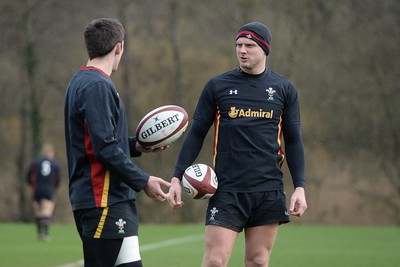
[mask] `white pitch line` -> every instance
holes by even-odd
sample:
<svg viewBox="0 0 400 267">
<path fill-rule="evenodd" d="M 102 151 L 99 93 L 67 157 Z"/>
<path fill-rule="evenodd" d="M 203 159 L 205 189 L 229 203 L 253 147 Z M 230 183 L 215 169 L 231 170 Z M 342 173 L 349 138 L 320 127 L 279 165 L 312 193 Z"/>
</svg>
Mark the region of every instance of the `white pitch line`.
<svg viewBox="0 0 400 267">
<path fill-rule="evenodd" d="M 57 267 L 79 267 L 84 266 L 84 260 L 80 260 L 72 263 L 70 263 L 63 265 Z"/>
<path fill-rule="evenodd" d="M 156 249 L 164 247 L 172 246 L 180 244 L 193 242 L 198 240 L 202 240 L 204 237 L 204 235 L 202 234 L 199 234 L 195 235 L 191 235 L 180 238 L 172 239 L 143 245 L 140 246 L 140 251 L 144 251 Z"/>
<path fill-rule="evenodd" d="M 179 238 L 171 239 L 163 241 L 148 244 L 142 245 L 140 247 L 140 252 L 142 252 L 161 248 L 166 247 L 173 246 L 181 244 L 193 242 L 204 239 L 204 234 L 199 234 L 195 235 L 192 235 L 186 236 Z M 83 260 L 80 260 L 75 262 L 63 265 L 57 267 L 79 267 L 83 266 L 84 262 Z"/>
<path fill-rule="evenodd" d="M 79 267 L 84 266 L 82 265 L 86 263 L 82 260 L 81 260 L 74 262 L 65 264 L 63 265 L 57 266 L 60 267 Z"/>
</svg>

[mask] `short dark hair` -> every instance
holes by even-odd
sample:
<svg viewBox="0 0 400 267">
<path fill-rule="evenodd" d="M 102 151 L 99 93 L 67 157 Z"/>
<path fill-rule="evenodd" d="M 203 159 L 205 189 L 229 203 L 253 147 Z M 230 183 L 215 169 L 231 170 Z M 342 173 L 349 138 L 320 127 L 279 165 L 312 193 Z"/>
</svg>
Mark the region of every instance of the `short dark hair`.
<svg viewBox="0 0 400 267">
<path fill-rule="evenodd" d="M 86 28 L 84 34 L 85 43 L 89 58 L 92 59 L 98 57 L 102 57 L 106 55 L 111 52 L 117 43 L 122 43 L 124 39 L 125 31 L 122 24 L 115 19 L 105 18 L 100 18 L 92 21 Z"/>
</svg>

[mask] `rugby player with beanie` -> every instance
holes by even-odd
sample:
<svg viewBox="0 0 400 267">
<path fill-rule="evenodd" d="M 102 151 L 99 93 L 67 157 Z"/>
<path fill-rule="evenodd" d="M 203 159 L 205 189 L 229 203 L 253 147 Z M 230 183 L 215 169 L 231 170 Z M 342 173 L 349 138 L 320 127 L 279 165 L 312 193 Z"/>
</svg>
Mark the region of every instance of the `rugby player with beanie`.
<svg viewBox="0 0 400 267">
<path fill-rule="evenodd" d="M 213 162 L 219 184 L 217 192 L 209 201 L 205 216 L 205 249 L 202 266 L 227 266 L 238 234 L 244 231 L 245 239 L 245 247 L 244 266 L 268 266 L 270 256 L 277 234 L 279 225 L 290 222 L 290 216 L 302 216 L 307 207 L 305 193 L 305 158 L 300 126 L 300 110 L 297 90 L 290 80 L 266 67 L 267 57 L 271 52 L 271 35 L 267 27 L 259 22 L 250 22 L 239 29 L 235 36 L 236 51 L 239 67 L 217 76 L 208 81 L 202 91 L 196 107 L 190 129 L 182 145 L 169 190 L 168 202 L 172 208 L 180 208 L 184 206 L 181 196 L 182 191 L 180 181 L 184 170 L 196 160 L 209 129 L 214 125 Z M 286 158 L 294 188 L 287 209 L 281 166 Z"/>
</svg>

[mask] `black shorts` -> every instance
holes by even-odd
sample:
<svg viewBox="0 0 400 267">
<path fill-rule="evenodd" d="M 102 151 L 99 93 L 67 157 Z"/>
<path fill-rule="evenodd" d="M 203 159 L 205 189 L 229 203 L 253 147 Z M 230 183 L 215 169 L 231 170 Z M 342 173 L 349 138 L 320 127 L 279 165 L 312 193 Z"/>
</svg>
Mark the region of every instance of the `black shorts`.
<svg viewBox="0 0 400 267">
<path fill-rule="evenodd" d="M 272 223 L 277 223 L 281 224 L 290 222 L 289 216 L 286 205 L 286 195 L 284 191 L 277 190 L 277 191 L 258 192 L 248 193 L 224 192 L 217 192 L 209 201 L 206 213 L 206 225 L 216 225 L 240 232 L 245 228 L 259 226 Z"/>
<path fill-rule="evenodd" d="M 116 204 L 106 208 L 99 208 L 80 210 L 74 211 L 74 216 L 77 228 L 83 244 L 83 248 L 85 267 L 106 267 L 113 266 L 136 267 L 141 267 L 142 263 L 139 250 L 137 213 L 134 201 L 129 201 Z"/>
<path fill-rule="evenodd" d="M 77 228 L 80 235 L 92 238 L 113 239 L 118 239 L 138 235 L 138 223 L 136 207 L 134 201 L 129 201 L 115 204 L 109 207 L 103 208 L 97 208 L 80 210 L 74 211 L 74 216 Z"/>
<path fill-rule="evenodd" d="M 39 202 L 43 199 L 52 200 L 53 198 L 53 190 L 47 189 L 38 189 L 34 192 L 33 199 L 34 201 Z"/>
</svg>

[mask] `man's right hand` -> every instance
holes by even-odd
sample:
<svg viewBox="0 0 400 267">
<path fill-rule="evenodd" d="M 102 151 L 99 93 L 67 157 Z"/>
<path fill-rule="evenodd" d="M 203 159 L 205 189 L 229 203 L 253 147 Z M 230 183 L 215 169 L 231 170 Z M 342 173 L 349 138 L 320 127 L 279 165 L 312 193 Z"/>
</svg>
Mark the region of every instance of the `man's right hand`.
<svg viewBox="0 0 400 267">
<path fill-rule="evenodd" d="M 181 196 L 182 191 L 181 184 L 180 180 L 176 177 L 171 178 L 171 182 L 167 199 L 170 206 L 174 209 L 180 208 L 184 206 L 184 202 L 182 201 Z"/>
</svg>

